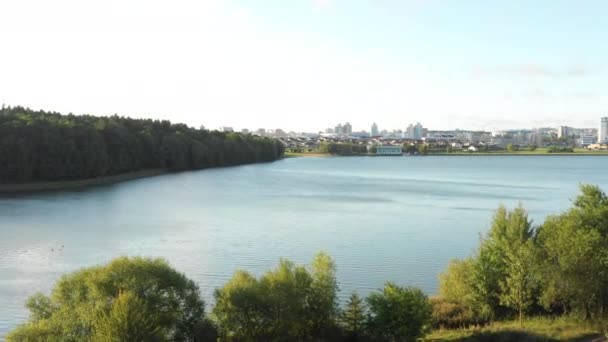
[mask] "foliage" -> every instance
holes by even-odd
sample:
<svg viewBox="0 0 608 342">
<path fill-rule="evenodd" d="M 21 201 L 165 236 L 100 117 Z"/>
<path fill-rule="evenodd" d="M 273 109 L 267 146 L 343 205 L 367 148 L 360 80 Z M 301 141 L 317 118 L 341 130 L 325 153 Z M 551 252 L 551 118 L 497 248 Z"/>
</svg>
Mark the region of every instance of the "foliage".
<svg viewBox="0 0 608 342">
<path fill-rule="evenodd" d="M 348 156 L 353 155 L 368 154 L 367 146 L 363 144 L 342 143 L 332 142 L 329 143 L 325 143 L 321 144 L 319 148 L 322 153 L 327 153 L 335 155 Z"/>
<path fill-rule="evenodd" d="M 435 320 L 448 325 L 452 317 L 458 315 L 461 309 L 471 309 L 476 316 L 473 321 L 483 322 L 487 319 L 502 319 L 518 315 L 521 325 L 524 313 L 574 314 L 583 319 L 593 320 L 605 317 L 605 309 L 608 305 L 608 197 L 596 186 L 582 185 L 580 194 L 573 202 L 573 207 L 562 214 L 549 217 L 535 230 L 524 209 L 519 207 L 509 212 L 502 206 L 496 211 L 491 228 L 481 242 L 478 251 L 472 258 L 450 263 L 447 270 L 440 275 L 440 302 L 435 303 Z"/>
<path fill-rule="evenodd" d="M 411 143 L 404 143 L 402 150 L 404 152 L 408 154 L 414 154 L 417 150 L 417 148 L 415 144 Z"/>
<path fill-rule="evenodd" d="M 574 151 L 575 150 L 571 147 L 563 147 L 555 146 L 551 146 L 547 148 L 547 153 L 573 153 Z"/>
<path fill-rule="evenodd" d="M 533 302 L 532 296 L 535 288 L 533 269 L 534 265 L 533 252 L 534 247 L 532 238 L 533 234 L 531 223 L 528 219 L 527 213 L 520 206 L 508 215 L 508 223 L 503 247 L 506 267 L 505 270 L 505 276 L 500 283 L 501 290 L 500 299 L 501 304 L 518 311 L 520 323 L 523 321 L 523 314 Z"/>
<path fill-rule="evenodd" d="M 526 318 L 523 329 L 518 320 L 496 322 L 491 325 L 481 326 L 473 326 L 465 329 L 461 329 L 445 330 L 447 329 L 436 330 L 427 336 L 426 340 L 431 341 L 469 341 L 473 342 L 518 341 L 526 341 L 530 342 L 539 341 L 545 342 L 562 341 L 601 341 L 601 324 L 593 322 L 581 321 L 567 317 L 551 318 L 547 317 Z"/>
<path fill-rule="evenodd" d="M 506 146 L 506 150 L 510 152 L 514 152 L 519 151 L 519 146 L 517 145 L 511 144 L 507 144 Z"/>
<path fill-rule="evenodd" d="M 431 299 L 433 307 L 433 322 L 436 327 L 453 328 L 469 326 L 475 324 L 483 324 L 489 319 L 489 315 L 483 311 L 483 305 L 479 305 L 475 296 L 476 285 L 473 277 L 475 269 L 475 260 L 471 258 L 467 258 L 462 260 L 455 259 L 450 261 L 446 270 L 439 275 L 439 296 Z"/>
<path fill-rule="evenodd" d="M 342 314 L 342 323 L 345 331 L 349 334 L 354 338 L 359 337 L 362 333 L 365 327 L 364 325 L 366 316 L 366 312 L 365 305 L 364 301 L 356 293 L 352 293 L 350 296 L 345 308 Z"/>
<path fill-rule="evenodd" d="M 369 295 L 366 300 L 369 309 L 368 320 L 368 325 L 371 331 L 376 336 L 394 341 L 415 341 L 424 334 L 427 325 L 431 318 L 432 308 L 428 298 L 421 290 L 416 288 L 400 287 L 393 283 L 387 282 L 381 292 L 374 292 Z"/>
<path fill-rule="evenodd" d="M 320 253 L 314 259 L 310 270 L 286 260 L 281 261 L 277 269 L 267 272 L 258 279 L 245 271 L 238 271 L 228 283 L 215 292 L 216 305 L 213 312 L 222 336 L 226 339 L 242 341 L 312 339 L 326 339 L 335 326 L 337 319 L 337 288 L 334 263 L 326 253 Z"/>
<path fill-rule="evenodd" d="M 193 282 L 174 270 L 163 259 L 131 258 L 124 257 L 116 259 L 107 265 L 86 268 L 62 277 L 55 286 L 50 297 L 37 294 L 28 301 L 28 307 L 31 311 L 30 321 L 14 330 L 8 337 L 8 341 L 41 340 L 81 341 L 94 338 L 102 339 L 110 335 L 123 336 L 146 336 L 159 339 L 193 340 L 204 324 L 204 302 L 200 299 L 198 287 Z M 127 322 L 122 321 L 127 317 L 133 321 Z"/>
<path fill-rule="evenodd" d="M 431 315 L 433 327 L 442 329 L 465 328 L 480 323 L 478 319 L 478 315 L 473 308 L 460 302 L 447 300 L 441 297 L 433 297 L 429 300 L 432 306 L 432 315 Z"/>
<path fill-rule="evenodd" d="M 581 194 L 574 200 L 574 207 L 562 214 L 548 218 L 544 224 L 540 227 L 538 237 L 540 248 L 539 252 L 543 261 L 541 269 L 542 289 L 540 301 L 547 310 L 559 309 L 563 312 L 573 311 L 587 318 L 601 315 L 608 304 L 608 198 L 597 186 L 583 185 L 581 189 Z"/>
<path fill-rule="evenodd" d="M 428 154 L 429 148 L 430 147 L 426 144 L 419 144 L 418 147 L 418 151 L 421 155 L 425 155 Z"/>
<path fill-rule="evenodd" d="M 109 311 L 101 313 L 93 323 L 93 341 L 105 342 L 106 341 L 162 341 L 166 334 L 155 320 L 156 316 L 150 311 L 143 300 L 139 298 L 131 292 L 121 292 L 112 304 Z"/>
<path fill-rule="evenodd" d="M 90 178 L 154 168 L 164 168 L 177 171 L 275 160 L 283 155 L 284 146 L 277 140 L 245 134 L 229 133 L 190 128 L 183 124 L 173 124 L 168 121 L 126 118 L 117 116 L 104 117 L 67 115 L 33 110 L 21 107 L 1 107 L 0 112 L 0 182 L 54 181 Z"/>
</svg>

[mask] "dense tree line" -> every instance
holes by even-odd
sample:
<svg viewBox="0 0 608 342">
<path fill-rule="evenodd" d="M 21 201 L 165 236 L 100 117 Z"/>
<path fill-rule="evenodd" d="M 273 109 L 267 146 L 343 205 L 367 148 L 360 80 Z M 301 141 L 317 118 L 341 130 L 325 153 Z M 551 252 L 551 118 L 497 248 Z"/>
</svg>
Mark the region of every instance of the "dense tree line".
<svg viewBox="0 0 608 342">
<path fill-rule="evenodd" d="M 570 147 L 558 146 L 551 146 L 547 148 L 547 153 L 572 153 L 574 152 L 574 148 Z"/>
<path fill-rule="evenodd" d="M 363 144 L 343 143 L 333 142 L 328 143 L 322 143 L 319 147 L 319 151 L 322 153 L 327 153 L 335 155 L 347 156 L 367 154 L 368 152 L 367 145 Z"/>
<path fill-rule="evenodd" d="M 171 268 L 162 259 L 134 258 L 121 257 L 106 265 L 87 268 L 62 277 L 55 286 L 50 296 L 37 294 L 28 299 L 26 305 L 30 311 L 30 320 L 9 333 L 7 341 L 279 341 L 416 341 L 429 327 L 432 305 L 420 289 L 403 287 L 388 282 L 383 289 L 372 293 L 364 300 L 353 293 L 343 309 L 339 307 L 336 269 L 333 261 L 326 253 L 318 253 L 308 268 L 283 259 L 276 268 L 257 277 L 245 271 L 239 271 L 222 287 L 215 291 L 215 306 L 208 315 L 196 284 Z"/>
<path fill-rule="evenodd" d="M 548 217 L 541 225 L 534 227 L 524 209 L 520 207 L 510 211 L 502 207 L 496 211 L 491 229 L 482 241 L 475 255 L 463 260 L 453 260 L 440 278 L 439 297 L 433 299 L 435 318 L 445 327 L 463 326 L 500 319 L 516 317 L 522 322 L 524 315 L 573 315 L 586 320 L 604 320 L 608 303 L 608 197 L 596 186 L 582 185 L 580 194 L 573 202 L 573 207 L 562 214 Z"/>
<path fill-rule="evenodd" d="M 229 133 L 191 128 L 183 124 L 174 124 L 170 122 L 146 119 L 135 119 L 117 116 L 103 117 L 84 115 L 64 115 L 18 107 L 3 107 L 0 111 L 0 182 L 52 181 L 90 178 L 148 169 L 162 168 L 176 171 L 268 161 L 272 161 L 282 156 L 285 147 L 277 140 L 239 133 Z"/>
</svg>

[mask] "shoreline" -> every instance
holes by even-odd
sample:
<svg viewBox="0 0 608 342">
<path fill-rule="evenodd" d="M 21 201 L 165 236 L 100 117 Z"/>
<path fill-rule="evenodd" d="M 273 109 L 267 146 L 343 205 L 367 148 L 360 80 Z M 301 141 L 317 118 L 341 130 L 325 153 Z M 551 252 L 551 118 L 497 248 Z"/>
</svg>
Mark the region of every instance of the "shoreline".
<svg viewBox="0 0 608 342">
<path fill-rule="evenodd" d="M 122 182 L 172 173 L 166 169 L 149 169 L 109 176 L 75 180 L 57 181 L 28 182 L 24 183 L 0 183 L 0 195 L 29 193 L 34 192 L 56 191 L 77 189 L 95 186 L 110 185 Z M 452 156 L 456 157 L 469 156 L 481 157 L 488 156 L 575 156 L 604 156 L 608 157 L 608 152 L 585 152 L 563 153 L 551 153 L 517 152 L 513 153 L 505 152 L 476 152 L 472 153 L 431 153 L 424 155 L 404 155 L 387 156 L 372 154 L 346 155 L 336 155 L 325 153 L 290 153 L 277 160 L 304 157 L 319 157 L 323 158 L 336 157 L 422 157 L 445 156 Z"/>
<path fill-rule="evenodd" d="M 365 154 L 342 155 L 322 153 L 294 153 L 283 158 L 313 157 L 409 157 L 413 157 L 452 156 L 458 157 L 463 156 L 480 156 L 478 157 L 487 156 L 608 156 L 608 152 L 572 152 L 574 153 L 562 152 L 551 153 L 541 152 L 537 153 L 531 152 L 517 152 L 513 153 L 505 152 L 476 152 L 472 153 L 433 153 L 413 155 L 404 154 L 402 155 L 387 155 Z"/>
<path fill-rule="evenodd" d="M 0 195 L 5 194 L 15 194 L 32 192 L 53 191 L 77 189 L 94 186 L 106 185 L 110 185 L 122 182 L 161 175 L 169 173 L 169 171 L 165 169 L 148 169 L 145 170 L 100 177 L 75 180 L 59 181 L 28 182 L 26 183 L 0 183 Z"/>
</svg>

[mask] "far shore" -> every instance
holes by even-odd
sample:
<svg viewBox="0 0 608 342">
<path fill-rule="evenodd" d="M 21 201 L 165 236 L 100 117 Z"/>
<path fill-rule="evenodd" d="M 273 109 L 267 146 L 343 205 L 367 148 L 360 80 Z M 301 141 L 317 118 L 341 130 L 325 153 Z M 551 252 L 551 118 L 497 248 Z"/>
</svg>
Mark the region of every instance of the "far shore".
<svg viewBox="0 0 608 342">
<path fill-rule="evenodd" d="M 0 184 L 0 194 L 9 194 L 46 191 L 51 191 L 75 189 L 93 186 L 105 185 L 109 185 L 121 182 L 142 178 L 155 176 L 168 173 L 168 170 L 164 169 L 150 169 L 126 173 L 115 175 L 76 180 L 62 181 L 28 182 L 24 183 Z"/>
<path fill-rule="evenodd" d="M 150 169 L 108 176 L 76 180 L 35 182 L 15 183 L 0 183 L 0 195 L 5 194 L 13 194 L 34 192 L 67 190 L 83 188 L 94 186 L 107 185 L 143 178 L 166 174 L 170 172 L 168 169 Z M 433 152 L 423 155 L 406 155 L 387 156 L 372 154 L 338 155 L 318 152 L 310 152 L 302 153 L 286 152 L 283 158 L 311 157 L 321 157 L 325 158 L 332 157 L 398 157 L 421 156 L 425 157 L 440 156 L 548 156 L 608 156 L 608 151 L 583 151 L 559 153 L 549 153 L 541 151 L 537 152 L 531 151 L 505 152 L 480 152 L 466 153 L 462 152 L 448 153 Z"/>
<path fill-rule="evenodd" d="M 410 155 L 405 153 L 401 155 L 379 155 L 370 153 L 366 154 L 362 154 L 342 155 L 316 152 L 306 153 L 294 153 L 290 152 L 285 154 L 285 158 L 304 157 L 386 157 L 419 156 L 423 156 L 427 157 L 434 156 L 608 156 L 608 151 L 561 152 L 551 153 L 541 151 L 537 152 L 531 151 L 505 152 L 501 151 L 499 152 L 473 152 L 469 153 L 461 152 L 448 153 L 442 152 L 430 152 L 427 154 L 420 154 Z"/>
</svg>

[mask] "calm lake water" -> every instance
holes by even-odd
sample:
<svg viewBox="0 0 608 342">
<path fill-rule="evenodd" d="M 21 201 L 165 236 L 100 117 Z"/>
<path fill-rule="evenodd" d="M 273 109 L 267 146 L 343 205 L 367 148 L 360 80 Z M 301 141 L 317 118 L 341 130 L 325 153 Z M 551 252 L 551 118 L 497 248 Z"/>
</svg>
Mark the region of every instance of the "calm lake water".
<svg viewBox="0 0 608 342">
<path fill-rule="evenodd" d="M 308 263 L 317 251 L 325 250 L 335 258 L 343 297 L 355 290 L 363 295 L 389 281 L 418 286 L 431 295 L 437 288 L 437 276 L 451 258 L 459 258 L 473 253 L 481 234 L 488 228 L 493 212 L 501 203 L 511 207 L 522 203 L 536 222 L 541 222 L 545 216 L 566 209 L 576 194 L 579 183 L 595 183 L 608 190 L 608 158 L 597 156 L 485 156 L 413 157 L 291 158 L 272 163 L 173 174 L 83 190 L 7 197 L 0 197 L 0 336 L 28 318 L 23 303 L 27 297 L 37 291 L 48 293 L 55 281 L 63 274 L 80 268 L 106 262 L 119 255 L 163 256 L 176 268 L 197 281 L 207 302 L 211 302 L 213 289 L 222 285 L 237 268 L 246 269 L 258 274 L 276 265 L 279 258 L 288 258 L 299 263 Z"/>
</svg>

